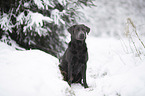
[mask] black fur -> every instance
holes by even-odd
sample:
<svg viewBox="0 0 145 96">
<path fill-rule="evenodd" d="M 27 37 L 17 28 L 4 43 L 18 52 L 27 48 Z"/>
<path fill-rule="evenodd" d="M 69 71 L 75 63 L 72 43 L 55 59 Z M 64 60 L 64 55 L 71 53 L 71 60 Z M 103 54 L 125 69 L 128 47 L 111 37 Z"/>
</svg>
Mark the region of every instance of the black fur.
<svg viewBox="0 0 145 96">
<path fill-rule="evenodd" d="M 61 62 L 59 66 L 60 69 L 65 81 L 67 81 L 70 86 L 73 83 L 78 83 L 82 84 L 85 88 L 89 88 L 88 87 L 86 80 L 86 73 L 88 57 L 87 47 L 85 42 L 86 36 L 86 35 L 84 34 L 89 33 L 90 30 L 91 29 L 84 25 L 75 25 L 71 27 L 67 30 L 70 32 L 71 36 L 71 40 L 68 45 L 68 47 L 62 58 Z M 83 79 L 83 83 L 82 81 Z"/>
</svg>

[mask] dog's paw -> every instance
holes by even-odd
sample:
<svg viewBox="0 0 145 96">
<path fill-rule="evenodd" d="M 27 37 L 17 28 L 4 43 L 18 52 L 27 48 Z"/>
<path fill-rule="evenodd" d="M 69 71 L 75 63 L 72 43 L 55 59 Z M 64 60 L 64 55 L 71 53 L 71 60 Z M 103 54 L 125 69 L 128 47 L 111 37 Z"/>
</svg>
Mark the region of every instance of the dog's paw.
<svg viewBox="0 0 145 96">
<path fill-rule="evenodd" d="M 89 88 L 87 84 L 84 84 L 84 88 Z"/>
</svg>

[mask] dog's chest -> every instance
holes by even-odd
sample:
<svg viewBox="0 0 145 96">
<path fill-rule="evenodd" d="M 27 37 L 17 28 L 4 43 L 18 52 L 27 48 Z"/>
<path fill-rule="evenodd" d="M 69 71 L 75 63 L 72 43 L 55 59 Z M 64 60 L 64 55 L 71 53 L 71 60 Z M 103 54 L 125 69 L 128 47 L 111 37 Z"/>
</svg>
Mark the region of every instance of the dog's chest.
<svg viewBox="0 0 145 96">
<path fill-rule="evenodd" d="M 81 45 L 77 44 L 73 44 L 75 45 L 71 45 L 70 49 L 71 47 L 71 52 L 73 55 L 80 56 L 86 54 L 87 50 L 86 44 L 81 44 L 83 45 L 79 44 Z"/>
<path fill-rule="evenodd" d="M 87 49 L 86 44 L 81 44 L 83 45 L 79 44 L 81 45 L 77 44 L 73 44 L 75 45 L 71 45 L 70 49 L 71 48 L 72 57 L 73 55 L 72 60 L 73 64 L 81 63 L 85 63 L 86 61 L 87 55 L 86 57 L 87 53 Z"/>
</svg>

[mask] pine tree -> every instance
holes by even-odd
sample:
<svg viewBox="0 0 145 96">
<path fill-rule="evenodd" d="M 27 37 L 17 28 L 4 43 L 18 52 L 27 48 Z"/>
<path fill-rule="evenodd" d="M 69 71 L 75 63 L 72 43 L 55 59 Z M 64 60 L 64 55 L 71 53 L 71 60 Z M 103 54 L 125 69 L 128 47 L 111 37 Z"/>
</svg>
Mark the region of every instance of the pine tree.
<svg viewBox="0 0 145 96">
<path fill-rule="evenodd" d="M 16 43 L 25 48 L 26 49 L 39 49 L 51 54 L 56 57 L 59 57 L 61 52 L 63 52 L 65 48 L 65 40 L 60 38 L 65 38 L 65 34 L 64 30 L 73 24 L 77 24 L 78 12 L 78 8 L 85 6 L 93 6 L 93 4 L 92 0 L 9 0 L 1 0 L 0 9 L 0 34 L 0 38 L 2 38 L 2 35 L 6 35 L 6 36 L 11 38 L 16 41 Z"/>
</svg>

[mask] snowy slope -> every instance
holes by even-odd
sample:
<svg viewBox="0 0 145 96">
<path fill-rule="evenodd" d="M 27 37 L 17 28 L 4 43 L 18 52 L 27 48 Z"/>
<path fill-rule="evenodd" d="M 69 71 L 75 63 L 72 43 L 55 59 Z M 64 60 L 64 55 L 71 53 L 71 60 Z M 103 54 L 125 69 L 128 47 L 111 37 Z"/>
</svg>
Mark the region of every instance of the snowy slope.
<svg viewBox="0 0 145 96">
<path fill-rule="evenodd" d="M 74 84 L 70 88 L 67 83 L 61 79 L 62 77 L 57 66 L 59 64 L 58 60 L 54 57 L 50 55 L 38 50 L 22 51 L 17 51 L 12 47 L 0 42 L 0 96 L 145 96 L 145 60 L 142 55 L 142 60 L 139 59 L 139 57 L 135 57 L 129 50 L 128 54 L 124 51 L 123 46 L 121 40 L 110 38 L 100 38 L 88 37 L 86 42 L 88 47 L 89 54 L 89 58 L 87 72 L 87 80 L 89 88 L 85 89 L 79 84 Z M 124 42 L 129 43 L 124 38 Z"/>
<path fill-rule="evenodd" d="M 43 52 L 38 50 L 22 51 L 17 51 L 9 46 L 5 44 L 0 42 L 0 96 L 51 96 L 64 96 L 65 94 L 69 94 L 70 89 L 66 82 L 62 81 L 61 79 L 62 79 L 57 66 L 58 64 L 58 60 L 54 57 Z"/>
</svg>

